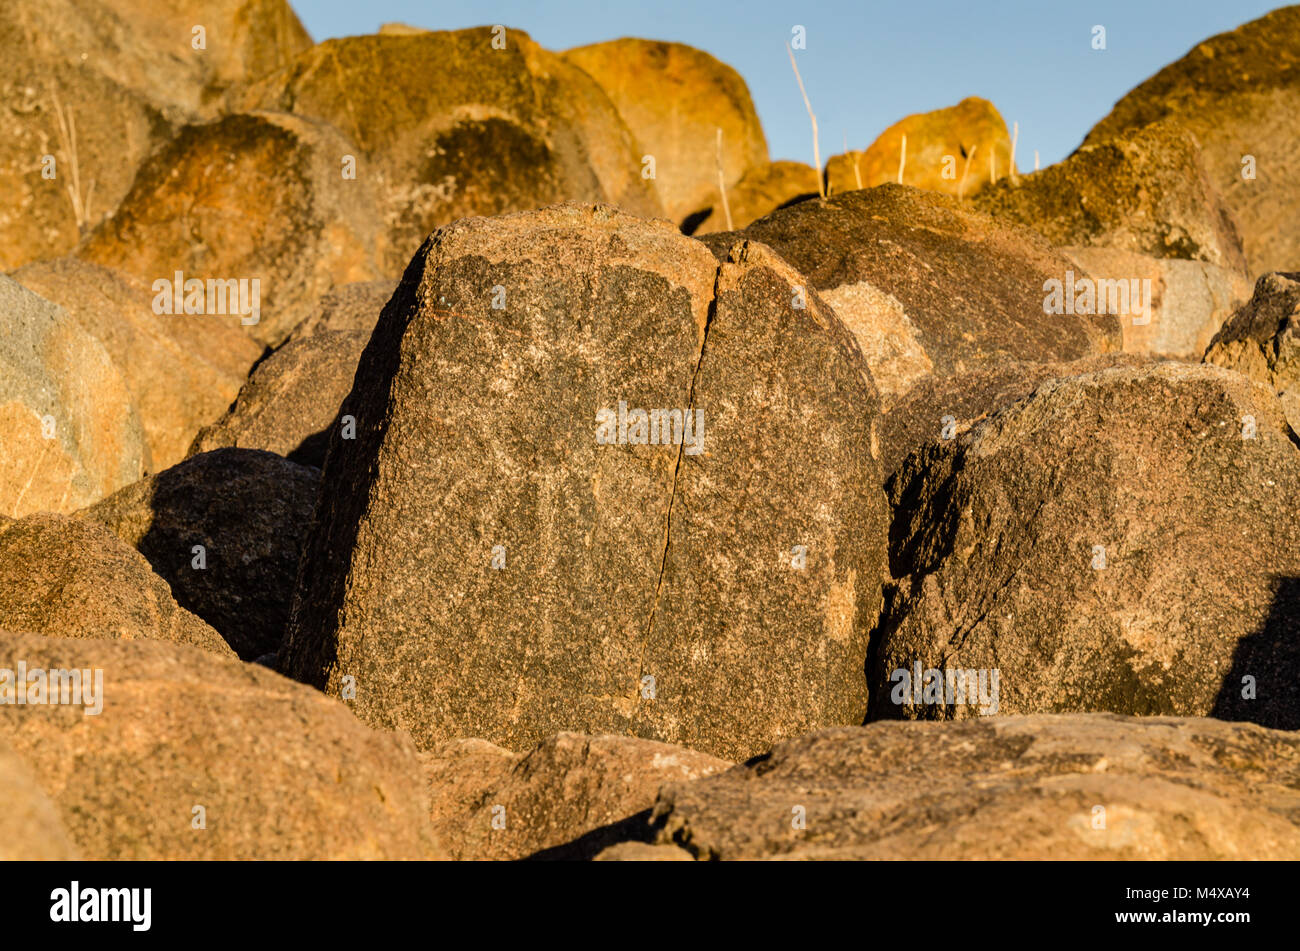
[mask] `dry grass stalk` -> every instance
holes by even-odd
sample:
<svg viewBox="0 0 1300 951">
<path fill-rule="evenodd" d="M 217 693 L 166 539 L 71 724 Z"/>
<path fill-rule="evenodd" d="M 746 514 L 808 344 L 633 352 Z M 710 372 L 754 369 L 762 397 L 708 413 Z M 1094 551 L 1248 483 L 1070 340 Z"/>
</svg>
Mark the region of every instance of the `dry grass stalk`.
<svg viewBox="0 0 1300 951">
<path fill-rule="evenodd" d="M 969 170 L 970 164 L 973 158 L 977 146 L 972 146 L 970 151 L 966 154 L 966 158 L 961 179 L 959 183 L 958 199 L 964 198 L 964 189 L 965 183 Z"/>
<path fill-rule="evenodd" d="M 734 230 L 727 194 L 723 166 L 723 154 L 722 150 L 723 130 L 718 126 L 716 142 L 716 159 L 719 191 L 720 193 L 725 223 L 727 232 Z"/>
<path fill-rule="evenodd" d="M 817 172 L 818 178 L 819 196 L 824 199 L 826 195 L 823 172 L 820 160 L 817 121 L 808 97 L 791 48 L 787 41 L 787 50 L 794 73 L 811 122 L 813 144 L 814 166 Z"/>
<path fill-rule="evenodd" d="M 56 91 L 51 93 L 52 100 L 57 121 L 63 161 L 70 168 L 71 184 L 66 186 L 79 232 L 83 233 L 89 227 L 94 183 L 92 179 L 87 191 L 83 193 L 79 171 L 79 162 L 75 121 L 75 115 L 64 110 Z"/>
</svg>

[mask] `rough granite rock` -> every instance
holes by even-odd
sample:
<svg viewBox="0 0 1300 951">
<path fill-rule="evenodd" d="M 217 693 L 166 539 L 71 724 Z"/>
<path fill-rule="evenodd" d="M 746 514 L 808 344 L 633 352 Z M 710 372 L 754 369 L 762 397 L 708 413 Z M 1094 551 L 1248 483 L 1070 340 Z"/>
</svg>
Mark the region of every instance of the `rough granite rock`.
<svg viewBox="0 0 1300 951">
<path fill-rule="evenodd" d="M 291 339 L 298 339 L 323 331 L 362 331 L 368 339 L 384 306 L 396 290 L 396 282 L 387 280 L 357 282 L 341 285 L 332 289 L 321 298 L 312 314 L 293 330 Z"/>
<path fill-rule="evenodd" d="M 1083 145 L 1064 161 L 1014 182 L 1004 180 L 980 193 L 973 202 L 979 210 L 1032 227 L 1058 246 L 1105 247 L 1163 258 L 1200 261 L 1246 275 L 1246 262 L 1233 218 L 1206 169 L 1195 137 L 1176 122 L 1165 121 L 1137 130 L 1123 138 Z"/>
<path fill-rule="evenodd" d="M 154 574 L 146 560 L 103 527 L 52 513 L 40 513 L 0 524 L 0 627 L 52 637 L 120 640 L 153 639 L 197 647 L 226 657 L 232 652 L 216 631 L 176 603 L 163 579 Z"/>
<path fill-rule="evenodd" d="M 0 664 L 11 668 L 22 659 L 29 669 L 102 670 L 101 713 L 70 704 L 9 706 L 0 721 L 0 737 L 31 766 L 41 787 L 57 805 L 67 832 L 85 860 L 191 860 L 422 859 L 443 857 L 429 830 L 427 788 L 409 738 L 363 727 L 340 703 L 257 666 L 170 644 L 66 640 L 0 632 Z"/>
<path fill-rule="evenodd" d="M 1222 327 L 1209 346 L 1205 355 L 1206 362 L 1234 369 L 1268 386 L 1277 393 L 1292 431 L 1300 438 L 1300 273 L 1275 273 L 1266 275 L 1257 282 L 1252 298 Z"/>
<path fill-rule="evenodd" d="M 899 585 L 887 598 L 868 667 L 872 718 L 949 719 L 979 715 L 975 705 L 909 694 L 902 670 L 982 670 L 999 678 L 998 713 L 1107 712 L 1141 715 L 1214 716 L 1291 729 L 1300 727 L 1300 520 L 1295 516 L 1300 489 L 1300 457 L 1272 391 L 1237 373 L 1213 366 L 1166 362 L 1151 366 L 1123 367 L 1046 382 L 1027 398 L 948 441 L 931 444 L 905 462 L 889 488 L 896 515 L 891 531 L 891 570 Z"/>
<path fill-rule="evenodd" d="M 286 0 L 41 0 L 6 3 L 0 8 L 0 62 L 6 64 L 0 94 L 0 272 L 72 252 L 85 232 L 113 213 L 145 159 L 186 122 L 219 109 L 224 89 L 272 70 L 312 44 Z M 194 26 L 204 27 L 204 48 L 195 49 Z"/>
<path fill-rule="evenodd" d="M 650 180 L 642 178 L 641 152 L 609 97 L 586 72 L 535 44 L 524 31 L 483 27 L 456 31 L 350 37 L 325 41 L 298 57 L 290 66 L 253 85 L 241 98 L 246 108 L 282 110 L 331 122 L 357 144 L 357 179 L 375 182 L 392 249 L 383 274 L 399 273 L 432 229 L 463 217 L 525 210 L 565 199 L 608 201 L 635 213 L 662 215 L 662 206 Z"/>
<path fill-rule="evenodd" d="M 66 309 L 86 331 L 97 337 L 121 371 L 148 441 L 153 471 L 163 470 L 181 460 L 201 427 L 224 412 L 236 396 L 263 349 L 241 330 L 238 316 L 156 315 L 152 307 L 154 295 L 148 286 L 129 276 L 73 257 L 27 265 L 13 276 L 27 288 Z"/>
<path fill-rule="evenodd" d="M 213 626 L 243 660 L 253 660 L 278 650 L 287 620 L 299 559 L 319 489 L 320 473 L 267 452 L 238 449 L 222 449 L 199 455 L 124 489 L 78 514 L 81 519 L 99 522 L 141 553 L 168 584 L 178 603 Z M 203 568 L 195 568 L 196 545 L 203 545 Z"/>
<path fill-rule="evenodd" d="M 668 222 L 636 219 L 605 206 L 564 205 L 532 213 L 457 222 L 430 237 L 380 318 L 342 411 L 358 421 L 354 441 L 332 436 L 315 525 L 305 554 L 280 669 L 336 694 L 355 677 L 355 711 L 366 722 L 409 730 L 422 750 L 463 735 L 524 749 L 559 731 L 630 734 L 740 760 L 768 748 L 774 740 L 826 724 L 858 722 L 865 711 L 865 637 L 878 616 L 886 511 L 878 489 L 873 428 L 878 405 L 869 373 L 851 337 L 815 293 L 794 293 L 806 280 L 761 244 L 740 241 L 723 264 Z M 619 402 L 631 409 L 692 410 L 681 418 L 705 421 L 673 443 L 665 414 L 660 444 L 615 443 Z"/>
<path fill-rule="evenodd" d="M 733 69 L 702 50 L 684 44 L 633 38 L 623 38 L 571 49 L 563 57 L 593 77 L 608 94 L 643 152 L 655 158 L 655 185 L 668 217 L 679 224 L 690 215 L 710 206 L 718 185 L 717 134 L 721 129 L 723 181 L 731 188 L 751 169 L 768 164 L 767 141 L 744 79 Z"/>
<path fill-rule="evenodd" d="M 121 80 L 148 95 L 162 98 L 195 112 L 217 112 L 231 87 L 251 81 L 288 64 L 294 56 L 312 47 L 312 39 L 286 0 L 96 0 L 117 15 L 118 23 L 99 25 L 101 30 L 109 26 L 117 40 L 125 36 L 132 54 L 128 67 L 122 56 L 115 57 L 114 67 L 129 70 Z M 195 25 L 204 26 L 203 47 L 196 50 Z"/>
<path fill-rule="evenodd" d="M 80 858 L 70 840 L 54 805 L 38 784 L 32 772 L 21 759 L 0 742 L 0 802 L 5 805 L 0 811 L 0 862 L 47 860 L 60 861 Z"/>
<path fill-rule="evenodd" d="M 682 227 L 687 234 L 702 235 L 742 228 L 780 208 L 818 196 L 818 172 L 810 166 L 803 163 L 785 160 L 754 166 L 736 183 L 727 187 L 727 210 L 723 209 L 720 196 L 715 189 L 709 198 L 704 211 L 692 216 L 700 219 L 698 224 L 688 220 Z M 730 212 L 731 228 L 727 222 L 726 211 Z"/>
<path fill-rule="evenodd" d="M 720 256 L 740 236 L 768 244 L 805 276 L 857 338 L 886 406 L 929 373 L 945 375 L 1005 361 L 1049 362 L 1066 361 L 1120 349 L 1118 318 L 1108 315 L 1045 314 L 1045 281 L 1064 281 L 1068 271 L 1079 269 L 1032 230 L 972 211 L 952 198 L 904 186 L 886 185 L 826 199 L 805 201 L 756 221 L 742 232 L 710 235 L 702 240 Z"/>
<path fill-rule="evenodd" d="M 429 778 L 434 834 L 453 859 L 589 859 L 618 836 L 618 829 L 639 823 L 654 802 L 661 785 L 700 778 L 730 767 L 726 761 L 666 744 L 634 738 L 561 733 L 544 741 L 527 755 L 517 755 L 480 740 L 453 740 L 421 756 Z"/>
<path fill-rule="evenodd" d="M 1300 169 L 1300 127 L 1293 119 L 1300 106 L 1300 6 L 1289 6 L 1204 41 L 1128 93 L 1086 137 L 1085 146 L 1124 136 L 1167 117 L 1196 135 L 1205 169 L 1234 216 L 1252 278 L 1271 271 L 1295 270 L 1300 259 L 1300 192 L 1293 186 Z"/>
<path fill-rule="evenodd" d="M 1300 854 L 1300 736 L 1294 733 L 1198 718 L 1133 718 L 1093 715 L 999 717 L 953 723 L 881 723 L 825 730 L 780 744 L 768 757 L 703 780 L 668 787 L 661 793 L 653 813 L 659 848 L 681 847 L 700 859 L 855 860 L 881 859 L 966 860 L 1224 860 L 1293 859 Z"/>
<path fill-rule="evenodd" d="M 658 845 L 642 842 L 621 842 L 604 849 L 593 857 L 592 861 L 695 861 L 694 856 L 689 852 L 674 845 Z"/>
<path fill-rule="evenodd" d="M 992 103 L 979 97 L 969 97 L 954 106 L 909 116 L 886 129 L 865 151 L 853 151 L 830 158 L 825 172 L 831 195 L 898 182 L 903 135 L 907 139 L 902 185 L 964 197 L 968 197 L 1009 174 L 1011 159 L 1011 140 L 1006 123 Z"/>
<path fill-rule="evenodd" d="M 1117 312 L 1123 339 L 1123 351 L 1198 360 L 1223 323 L 1250 297 L 1251 285 L 1242 272 L 1199 261 L 1162 258 L 1129 251 L 1098 247 L 1061 247 L 1059 251 L 1077 265 L 1076 275 L 1086 274 L 1096 282 L 1099 299 L 1104 290 L 1109 305 L 1112 286 L 1116 289 Z M 1129 302 L 1124 304 L 1122 282 L 1127 282 Z"/>
<path fill-rule="evenodd" d="M 131 86 L 132 74 L 150 61 L 132 53 L 131 29 L 98 3 L 73 0 L 42 0 L 36 3 L 13 2 L 0 5 L 0 59 L 5 68 L 0 80 L 0 271 L 9 271 L 29 262 L 67 254 L 75 248 L 84 232 L 112 212 L 130 187 L 137 169 L 151 152 L 170 137 L 174 124 L 185 120 L 183 112 L 153 100 L 148 92 Z"/>
<path fill-rule="evenodd" d="M 15 517 L 42 510 L 70 512 L 138 479 L 149 467 L 149 449 L 127 385 L 104 346 L 65 311 L 0 274 L 0 513 Z"/>
<path fill-rule="evenodd" d="M 159 294 L 158 281 L 173 281 L 178 270 L 187 281 L 259 281 L 259 314 L 246 317 L 227 298 L 223 313 L 241 313 L 242 328 L 260 343 L 275 346 L 310 312 L 323 293 L 336 284 L 380 278 L 386 245 L 373 191 L 365 176 L 350 181 L 341 174 L 341 156 L 355 153 L 357 148 L 326 124 L 278 113 L 232 114 L 212 123 L 188 126 L 145 164 L 117 213 L 92 233 L 77 255 L 134 275 Z M 203 294 L 204 314 L 190 314 L 191 320 L 226 319 L 210 312 L 206 297 L 213 297 L 212 310 L 222 313 L 220 297 Z"/>
<path fill-rule="evenodd" d="M 1116 366 L 1148 366 L 1151 358 L 1120 353 L 1086 358 L 1068 363 L 1003 363 L 971 369 L 956 374 L 926 376 L 899 398 L 884 415 L 879 429 L 882 473 L 887 483 L 908 455 L 928 444 L 952 439 L 999 410 L 1031 395 L 1038 386 L 1050 379 L 1081 375 Z"/>
<path fill-rule="evenodd" d="M 304 465 L 322 468 L 331 430 L 338 415 L 339 406 L 351 390 L 358 361 L 369 338 L 369 332 L 347 331 L 322 331 L 288 341 L 262 362 L 224 415 L 198 433 L 190 449 L 190 456 L 226 447 L 267 450 Z"/>
</svg>

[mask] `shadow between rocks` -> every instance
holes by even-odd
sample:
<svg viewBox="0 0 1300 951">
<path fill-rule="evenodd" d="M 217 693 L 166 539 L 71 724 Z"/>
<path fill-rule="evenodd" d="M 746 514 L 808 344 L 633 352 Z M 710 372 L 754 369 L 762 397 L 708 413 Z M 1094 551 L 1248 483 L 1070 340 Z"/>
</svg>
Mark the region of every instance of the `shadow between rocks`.
<svg viewBox="0 0 1300 951">
<path fill-rule="evenodd" d="M 1241 639 L 1236 646 L 1232 664 L 1221 686 L 1210 716 L 1227 721 L 1250 721 L 1270 728 L 1291 730 L 1300 729 L 1300 577 L 1277 577 L 1269 614 L 1257 631 Z M 1248 683 L 1253 683 L 1255 698 L 1246 697 Z"/>
</svg>

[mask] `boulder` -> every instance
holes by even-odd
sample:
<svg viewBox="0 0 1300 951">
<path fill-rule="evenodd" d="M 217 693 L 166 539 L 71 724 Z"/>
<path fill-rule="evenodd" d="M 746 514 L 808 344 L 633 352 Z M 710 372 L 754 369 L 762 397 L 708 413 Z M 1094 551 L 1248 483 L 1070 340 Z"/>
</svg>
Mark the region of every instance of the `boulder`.
<svg viewBox="0 0 1300 951">
<path fill-rule="evenodd" d="M 149 466 L 148 447 L 126 383 L 106 349 L 66 311 L 27 290 L 9 278 L 0 275 L 0 511 L 14 518 L 39 510 L 70 512 L 138 479 Z"/>
<path fill-rule="evenodd" d="M 899 583 L 887 597 L 868 668 L 872 718 L 950 719 L 997 711 L 1005 714 L 1106 711 L 1138 715 L 1214 716 L 1294 729 L 1300 726 L 1300 530 L 1294 507 L 1300 488 L 1300 458 L 1273 393 L 1237 373 L 1216 367 L 1170 362 L 1117 368 L 1045 382 L 1029 396 L 953 438 L 929 445 L 903 463 L 889 489 L 897 513 L 891 532 L 891 571 Z M 944 671 L 977 672 L 1000 697 L 972 703 L 968 676 Z"/>
<path fill-rule="evenodd" d="M 312 47 L 313 42 L 287 0 L 97 0 L 116 16 L 122 26 L 111 24 L 113 38 L 125 33 L 130 44 L 132 72 L 124 78 L 132 87 L 183 106 L 192 112 L 218 112 L 228 91 L 287 65 L 296 55 Z M 199 25 L 204 28 L 201 38 L 194 31 Z"/>
<path fill-rule="evenodd" d="M 1219 189 L 1240 234 L 1251 278 L 1272 271 L 1294 270 L 1300 260 L 1300 193 L 1292 186 L 1300 169 L 1300 131 L 1292 117 L 1300 106 L 1300 6 L 1288 6 L 1203 42 L 1128 93 L 1087 135 L 1085 147 L 1121 138 L 1165 118 L 1194 134 L 1209 178 Z"/>
<path fill-rule="evenodd" d="M 62 638 L 135 640 L 151 639 L 193 646 L 224 656 L 231 656 L 231 650 L 215 630 L 177 604 L 163 579 L 154 574 L 147 561 L 101 526 L 50 513 L 38 513 L 0 525 L 0 628 Z"/>
<path fill-rule="evenodd" d="M 996 412 L 1030 396 L 1038 386 L 1050 379 L 1080 375 L 1117 366 L 1145 366 L 1150 360 L 1139 355 L 1118 353 L 1086 358 L 1068 363 L 1038 363 L 1010 362 L 972 368 L 956 374 L 926 376 L 899 398 L 883 416 L 880 428 L 881 471 L 887 483 L 908 456 L 929 444 L 953 439 Z"/>
<path fill-rule="evenodd" d="M 560 730 L 633 735 L 739 760 L 819 724 L 859 722 L 865 710 L 863 671 L 867 633 L 878 615 L 886 515 L 871 436 L 878 405 L 871 379 L 852 338 L 815 293 L 795 293 L 806 281 L 766 247 L 741 240 L 723 263 L 666 221 L 642 221 L 607 207 L 571 204 L 494 219 L 466 219 L 438 231 L 424 245 L 380 319 L 341 411 L 356 418 L 355 440 L 332 435 L 316 519 L 303 561 L 280 669 L 335 694 L 355 685 L 353 708 L 367 722 L 409 729 L 420 748 L 470 735 L 511 748 L 528 748 Z"/>
<path fill-rule="evenodd" d="M 624 737 L 561 733 L 548 739 L 526 755 L 516 755 L 480 740 L 455 740 L 422 755 L 429 778 L 434 834 L 453 859 L 590 859 L 625 828 L 642 823 L 662 784 L 702 778 L 732 765 L 707 755 L 653 741 Z"/>
<path fill-rule="evenodd" d="M 1218 189 L 1204 167 L 1196 139 L 1180 125 L 1166 120 L 1137 130 L 1122 138 L 1084 145 L 1064 161 L 1016 181 L 1004 180 L 976 195 L 973 204 L 982 211 L 1030 226 L 1059 246 L 1105 247 L 1162 258 L 1199 261 L 1245 275 L 1246 265 L 1235 223 Z"/>
<path fill-rule="evenodd" d="M 72 841 L 86 860 L 160 860 L 428 859 L 442 856 L 429 831 L 427 792 L 410 739 L 365 728 L 339 703 L 260 667 L 173 644 L 66 640 L 0 632 L 0 662 L 13 671 L 21 660 L 29 671 L 82 670 L 84 682 L 98 681 L 95 698 L 82 693 L 81 704 L 33 704 L 9 707 L 0 719 L 0 738 L 28 763 L 41 787 L 54 802 Z"/>
<path fill-rule="evenodd" d="M 1300 273 L 1273 273 L 1260 278 L 1249 302 L 1237 311 L 1215 336 L 1205 354 L 1205 362 L 1234 369 L 1268 386 L 1277 393 L 1292 432 L 1300 437 Z"/>
<path fill-rule="evenodd" d="M 1118 318 L 1107 314 L 1048 314 L 1046 281 L 1062 282 L 1077 268 L 1033 230 L 971 211 L 952 198 L 894 184 L 827 198 L 807 201 L 772 213 L 747 227 L 740 235 L 767 244 L 799 270 L 854 334 L 868 362 L 886 408 L 926 374 L 947 375 L 1002 361 L 1045 362 L 1069 361 L 1120 349 Z M 720 256 L 739 236 L 724 232 L 701 239 Z"/>
<path fill-rule="evenodd" d="M 343 178 L 341 157 L 356 151 L 337 131 L 323 124 L 281 114 L 231 114 L 215 122 L 184 127 L 174 140 L 148 160 L 116 214 L 93 232 L 77 254 L 87 260 L 135 275 L 154 291 L 153 310 L 185 312 L 191 322 L 225 321 L 229 314 L 238 314 L 243 329 L 260 343 L 275 346 L 311 311 L 320 296 L 335 284 L 379 278 L 384 254 L 383 230 L 368 182 Z M 175 287 L 179 272 L 183 288 Z"/>
<path fill-rule="evenodd" d="M 357 364 L 370 333 L 351 331 L 324 331 L 289 340 L 258 366 L 227 413 L 198 433 L 190 449 L 190 456 L 226 447 L 267 450 L 304 465 L 322 468 L 330 432 L 337 418 L 340 405 L 351 389 Z"/>
<path fill-rule="evenodd" d="M 357 180 L 375 183 L 392 248 L 384 274 L 398 274 L 432 229 L 463 217 L 521 211 L 565 199 L 609 201 L 636 213 L 662 214 L 653 181 L 642 178 L 641 151 L 608 96 L 586 72 L 535 44 L 523 31 L 483 27 L 456 31 L 352 37 L 326 41 L 299 56 L 290 66 L 253 85 L 240 99 L 246 108 L 281 110 L 330 122 L 356 142 Z"/>
<path fill-rule="evenodd" d="M 791 161 L 778 161 L 754 166 L 736 183 L 727 187 L 727 206 L 725 211 L 716 188 L 710 195 L 705 210 L 694 215 L 698 223 L 688 219 L 683 228 L 686 233 L 701 235 L 742 228 L 780 208 L 819 196 L 818 171 L 803 163 Z M 731 224 L 726 220 L 729 211 Z"/>
<path fill-rule="evenodd" d="M 1061 247 L 1059 251 L 1077 265 L 1076 274 L 1087 274 L 1096 284 L 1099 302 L 1103 293 L 1109 298 L 1113 286 L 1118 299 L 1117 314 L 1121 329 L 1124 352 L 1159 355 L 1197 361 L 1224 322 L 1249 297 L 1251 286 L 1244 273 L 1201 261 L 1162 258 L 1136 252 L 1097 247 Z M 1130 303 L 1123 302 L 1126 284 Z"/>
<path fill-rule="evenodd" d="M 150 288 L 133 277 L 72 257 L 28 265 L 13 275 L 22 285 L 65 308 L 78 323 L 103 344 L 123 377 L 141 421 L 155 472 L 180 462 L 201 426 L 220 415 L 233 401 L 263 349 L 240 329 L 239 316 L 156 315 L 152 308 L 154 295 Z"/>
<path fill-rule="evenodd" d="M 0 250 L 0 271 L 10 271 L 26 263 L 71 253 L 85 232 L 113 211 L 130 187 L 135 174 L 147 156 L 170 137 L 174 126 L 185 119 L 184 111 L 164 104 L 130 82 L 151 61 L 132 52 L 131 29 L 99 3 L 70 0 L 42 0 L 38 3 L 6 3 L 0 11 L 0 61 L 6 65 L 0 81 Z"/>
<path fill-rule="evenodd" d="M 383 308 L 396 289 L 396 282 L 387 280 L 365 282 L 355 282 L 338 286 L 326 293 L 317 304 L 311 315 L 293 329 L 292 338 L 297 339 L 322 331 L 361 331 L 368 340 Z"/>
<path fill-rule="evenodd" d="M 0 861 L 71 860 L 79 857 L 64 828 L 57 809 L 38 784 L 31 771 L 22 760 L 8 749 L 6 744 L 0 743 L 0 802 L 4 802 L 4 809 L 0 811 Z"/>
<path fill-rule="evenodd" d="M 1016 716 L 947 723 L 880 723 L 826 730 L 780 744 L 767 758 L 714 776 L 665 788 L 653 810 L 658 854 L 633 857 L 669 858 L 674 845 L 700 859 L 871 860 L 1246 860 L 1294 858 L 1300 851 L 1300 829 L 1294 818 L 1300 803 L 1300 737 L 1294 733 L 1198 718 L 1134 718 L 1096 715 Z"/>
<path fill-rule="evenodd" d="M 288 615 L 298 563 L 319 487 L 319 472 L 267 452 L 238 449 L 222 449 L 199 455 L 122 490 L 78 514 L 81 519 L 100 523 L 137 550 L 170 586 L 178 603 L 214 627 L 243 660 L 253 660 L 278 650 Z M 203 546 L 201 568 L 194 547 Z"/>
<path fill-rule="evenodd" d="M 827 164 L 826 178 L 831 195 L 892 183 L 968 198 L 994 181 L 1008 177 L 1011 164 L 1011 139 L 1005 121 L 990 101 L 970 96 L 954 106 L 908 116 L 886 129 L 866 150 L 832 157 Z M 898 173 L 905 135 L 906 150 L 902 181 Z"/>
<path fill-rule="evenodd" d="M 655 186 L 668 216 L 679 224 L 691 214 L 710 207 L 718 185 L 718 130 L 722 131 L 722 174 L 727 187 L 735 186 L 751 169 L 769 163 L 766 139 L 746 83 L 736 71 L 709 54 L 685 44 L 632 38 L 623 38 L 568 50 L 563 57 L 594 78 L 610 97 L 641 149 L 655 160 Z"/>
</svg>

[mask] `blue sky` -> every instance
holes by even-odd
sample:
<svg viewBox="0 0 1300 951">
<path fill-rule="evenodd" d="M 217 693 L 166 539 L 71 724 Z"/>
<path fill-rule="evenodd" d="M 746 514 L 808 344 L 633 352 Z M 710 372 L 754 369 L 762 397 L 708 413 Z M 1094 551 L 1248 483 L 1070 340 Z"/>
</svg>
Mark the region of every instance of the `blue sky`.
<svg viewBox="0 0 1300 951">
<path fill-rule="evenodd" d="M 809 0 L 801 3 L 770 0 L 532 0 L 446 3 L 426 0 L 290 0 L 315 40 L 373 32 L 384 22 L 396 21 L 439 30 L 501 23 L 524 31 L 553 51 L 624 36 L 679 41 L 704 49 L 739 71 L 748 84 L 767 135 L 771 156 L 812 162 L 810 129 L 784 47 L 795 24 L 806 27 L 807 49 L 798 53 L 800 70 L 819 121 L 822 159 L 841 151 L 846 133 L 850 148 L 864 148 L 886 127 L 907 114 L 948 106 L 971 94 L 992 100 L 1010 125 L 1019 121 L 1018 166 L 1031 169 L 1036 148 L 1044 166 L 1067 156 L 1125 92 L 1206 38 L 1259 16 L 1278 5 L 1254 0 L 1010 0 L 879 2 L 872 0 Z M 1092 26 L 1106 27 L 1107 50 L 1092 50 Z"/>
</svg>

